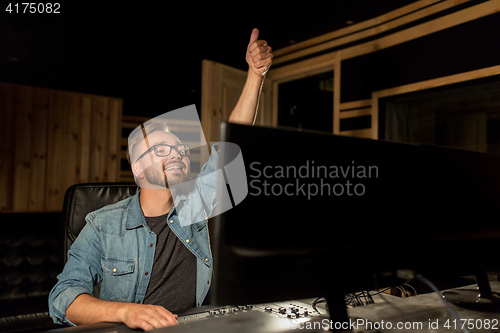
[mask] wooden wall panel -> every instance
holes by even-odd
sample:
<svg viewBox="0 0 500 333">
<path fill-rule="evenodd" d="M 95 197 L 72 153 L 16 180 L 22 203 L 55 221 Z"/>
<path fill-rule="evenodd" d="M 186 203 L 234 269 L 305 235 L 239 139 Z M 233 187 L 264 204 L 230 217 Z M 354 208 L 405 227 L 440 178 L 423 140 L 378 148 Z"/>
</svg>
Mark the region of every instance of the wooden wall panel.
<svg viewBox="0 0 500 333">
<path fill-rule="evenodd" d="M 45 90 L 36 90 L 34 98 L 33 118 L 33 124 L 35 124 L 32 129 L 31 170 L 30 169 L 31 180 L 29 184 L 29 204 L 28 209 L 32 211 L 43 211 L 45 206 L 46 169 L 47 153 L 48 155 L 47 146 L 49 107 L 49 92 Z"/>
<path fill-rule="evenodd" d="M 120 179 L 120 162 L 121 164 L 120 156 L 121 148 L 122 126 L 122 112 L 123 104 L 122 100 L 115 99 L 111 99 L 109 102 L 109 131 L 108 136 L 109 140 L 108 149 L 109 149 L 107 157 L 108 158 L 107 165 L 107 179 Z M 120 126 L 112 126 L 115 124 L 120 124 Z"/>
<path fill-rule="evenodd" d="M 0 150 L 0 211 L 61 211 L 64 195 L 68 187 L 77 183 L 96 181 L 119 181 L 119 156 L 121 133 L 122 100 L 115 98 L 0 83 L 0 139 L 2 143 Z"/>
<path fill-rule="evenodd" d="M 46 198 L 46 209 L 49 211 L 53 210 L 56 211 L 62 209 L 61 202 L 62 204 L 61 198 L 65 190 L 62 184 L 62 172 L 68 172 L 63 164 L 63 158 L 64 138 L 63 134 L 64 118 L 65 114 L 64 110 L 65 106 L 65 95 L 63 92 L 55 91 L 51 91 L 50 94 L 49 115 L 48 128 L 48 137 L 47 172 L 46 176 L 47 184 L 45 194 Z"/>
<path fill-rule="evenodd" d="M 62 182 L 65 184 L 74 184 L 79 182 L 79 166 L 80 152 L 78 148 L 79 144 L 79 125 L 81 110 L 79 101 L 80 99 L 78 95 L 74 94 L 67 95 L 66 104 L 67 111 L 66 114 L 64 132 L 65 148 L 63 152 L 66 166 L 66 169 L 70 172 L 64 172 Z"/>
<path fill-rule="evenodd" d="M 104 181 L 105 177 L 106 165 L 105 157 L 107 144 L 106 122 L 107 112 L 106 99 L 104 98 L 98 97 L 93 99 L 93 114 L 94 118 L 91 139 L 91 145 L 92 149 L 91 158 L 92 162 L 90 166 L 90 177 L 91 181 L 96 182 Z"/>
<path fill-rule="evenodd" d="M 0 146 L 0 210 L 12 209 L 12 201 L 13 185 L 12 181 L 13 169 L 14 143 L 15 99 L 15 91 L 14 87 L 4 85 L 0 85 L 0 102 L 2 106 L 0 113 L 0 139 L 2 143 Z"/>
<path fill-rule="evenodd" d="M 33 100 L 33 91 L 25 87 L 21 87 L 16 91 L 15 98 L 15 104 L 14 108 L 16 116 L 14 124 L 15 128 L 14 135 L 14 141 L 15 147 L 13 156 L 14 160 L 13 186 L 14 190 L 13 195 L 13 210 L 28 210 L 28 193 L 25 189 L 29 186 L 30 176 L 30 152 L 32 128 L 32 124 Z"/>
<path fill-rule="evenodd" d="M 90 146 L 91 138 L 92 106 L 92 98 L 89 96 L 83 96 L 80 100 L 81 109 L 80 122 L 80 137 L 79 144 L 80 156 L 80 160 L 79 175 L 81 183 L 90 182 L 90 165 L 88 162 L 90 159 L 91 153 L 91 144 Z"/>
</svg>

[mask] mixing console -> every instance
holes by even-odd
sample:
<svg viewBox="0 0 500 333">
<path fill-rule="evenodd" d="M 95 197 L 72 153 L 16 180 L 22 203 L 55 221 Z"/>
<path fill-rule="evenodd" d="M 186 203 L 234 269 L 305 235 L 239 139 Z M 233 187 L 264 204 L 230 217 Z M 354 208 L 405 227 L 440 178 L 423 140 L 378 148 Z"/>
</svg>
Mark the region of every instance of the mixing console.
<svg viewBox="0 0 500 333">
<path fill-rule="evenodd" d="M 207 309 L 200 309 L 199 312 L 193 312 L 180 316 L 178 320 L 179 324 L 186 324 L 195 321 L 227 316 L 231 316 L 254 311 L 263 312 L 275 317 L 292 320 L 301 318 L 303 322 L 306 321 L 310 318 L 322 315 L 326 315 L 326 311 L 322 309 L 315 310 L 308 304 L 298 301 L 289 301 L 287 302 L 277 302 L 253 305 L 228 306 L 218 307 Z"/>
</svg>

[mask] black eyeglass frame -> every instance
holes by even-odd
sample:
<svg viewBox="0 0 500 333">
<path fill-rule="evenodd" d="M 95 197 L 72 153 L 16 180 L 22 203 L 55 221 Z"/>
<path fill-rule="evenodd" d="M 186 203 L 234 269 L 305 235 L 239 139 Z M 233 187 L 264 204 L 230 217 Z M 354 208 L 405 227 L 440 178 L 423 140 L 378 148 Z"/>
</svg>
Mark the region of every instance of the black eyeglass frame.
<svg viewBox="0 0 500 333">
<path fill-rule="evenodd" d="M 143 157 L 153 149 L 157 157 L 166 157 L 170 155 L 172 151 L 172 149 L 174 149 L 182 156 L 189 156 L 190 154 L 190 146 L 185 144 L 180 144 L 173 146 L 165 144 L 156 144 L 158 145 L 154 145 L 149 148 L 135 160 L 134 164 L 135 163 L 140 159 Z M 157 147 L 159 147 L 160 146 L 168 146 L 170 149 L 169 153 L 165 155 L 162 155 L 157 152 Z M 179 146 L 186 147 L 187 147 L 187 153 L 181 153 L 177 148 L 177 147 L 181 147 Z"/>
</svg>

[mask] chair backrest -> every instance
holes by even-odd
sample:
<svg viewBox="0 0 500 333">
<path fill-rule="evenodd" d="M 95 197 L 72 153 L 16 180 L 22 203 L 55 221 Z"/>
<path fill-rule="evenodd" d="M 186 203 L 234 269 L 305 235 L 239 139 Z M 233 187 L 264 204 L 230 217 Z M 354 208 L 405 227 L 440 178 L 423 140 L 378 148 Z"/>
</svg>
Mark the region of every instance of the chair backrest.
<svg viewBox="0 0 500 333">
<path fill-rule="evenodd" d="M 65 254 L 67 252 L 86 223 L 85 218 L 87 214 L 103 207 L 107 205 L 112 204 L 136 194 L 139 188 L 135 183 L 87 183 L 83 184 L 77 184 L 72 186 L 66 191 L 63 209 L 63 215 L 65 231 Z"/>
</svg>

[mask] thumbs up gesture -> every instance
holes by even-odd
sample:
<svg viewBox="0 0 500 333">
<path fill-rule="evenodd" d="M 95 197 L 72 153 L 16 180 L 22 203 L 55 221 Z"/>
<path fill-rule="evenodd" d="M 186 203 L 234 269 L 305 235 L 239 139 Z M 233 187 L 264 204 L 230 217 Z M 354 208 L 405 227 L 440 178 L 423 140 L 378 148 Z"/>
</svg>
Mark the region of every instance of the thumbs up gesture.
<svg viewBox="0 0 500 333">
<path fill-rule="evenodd" d="M 251 71 L 256 74 L 260 76 L 264 76 L 269 69 L 272 63 L 273 54 L 272 53 L 272 49 L 265 40 L 258 40 L 259 33 L 259 29 L 253 29 L 247 49 L 246 56 L 246 60 L 248 64 Z"/>
</svg>

